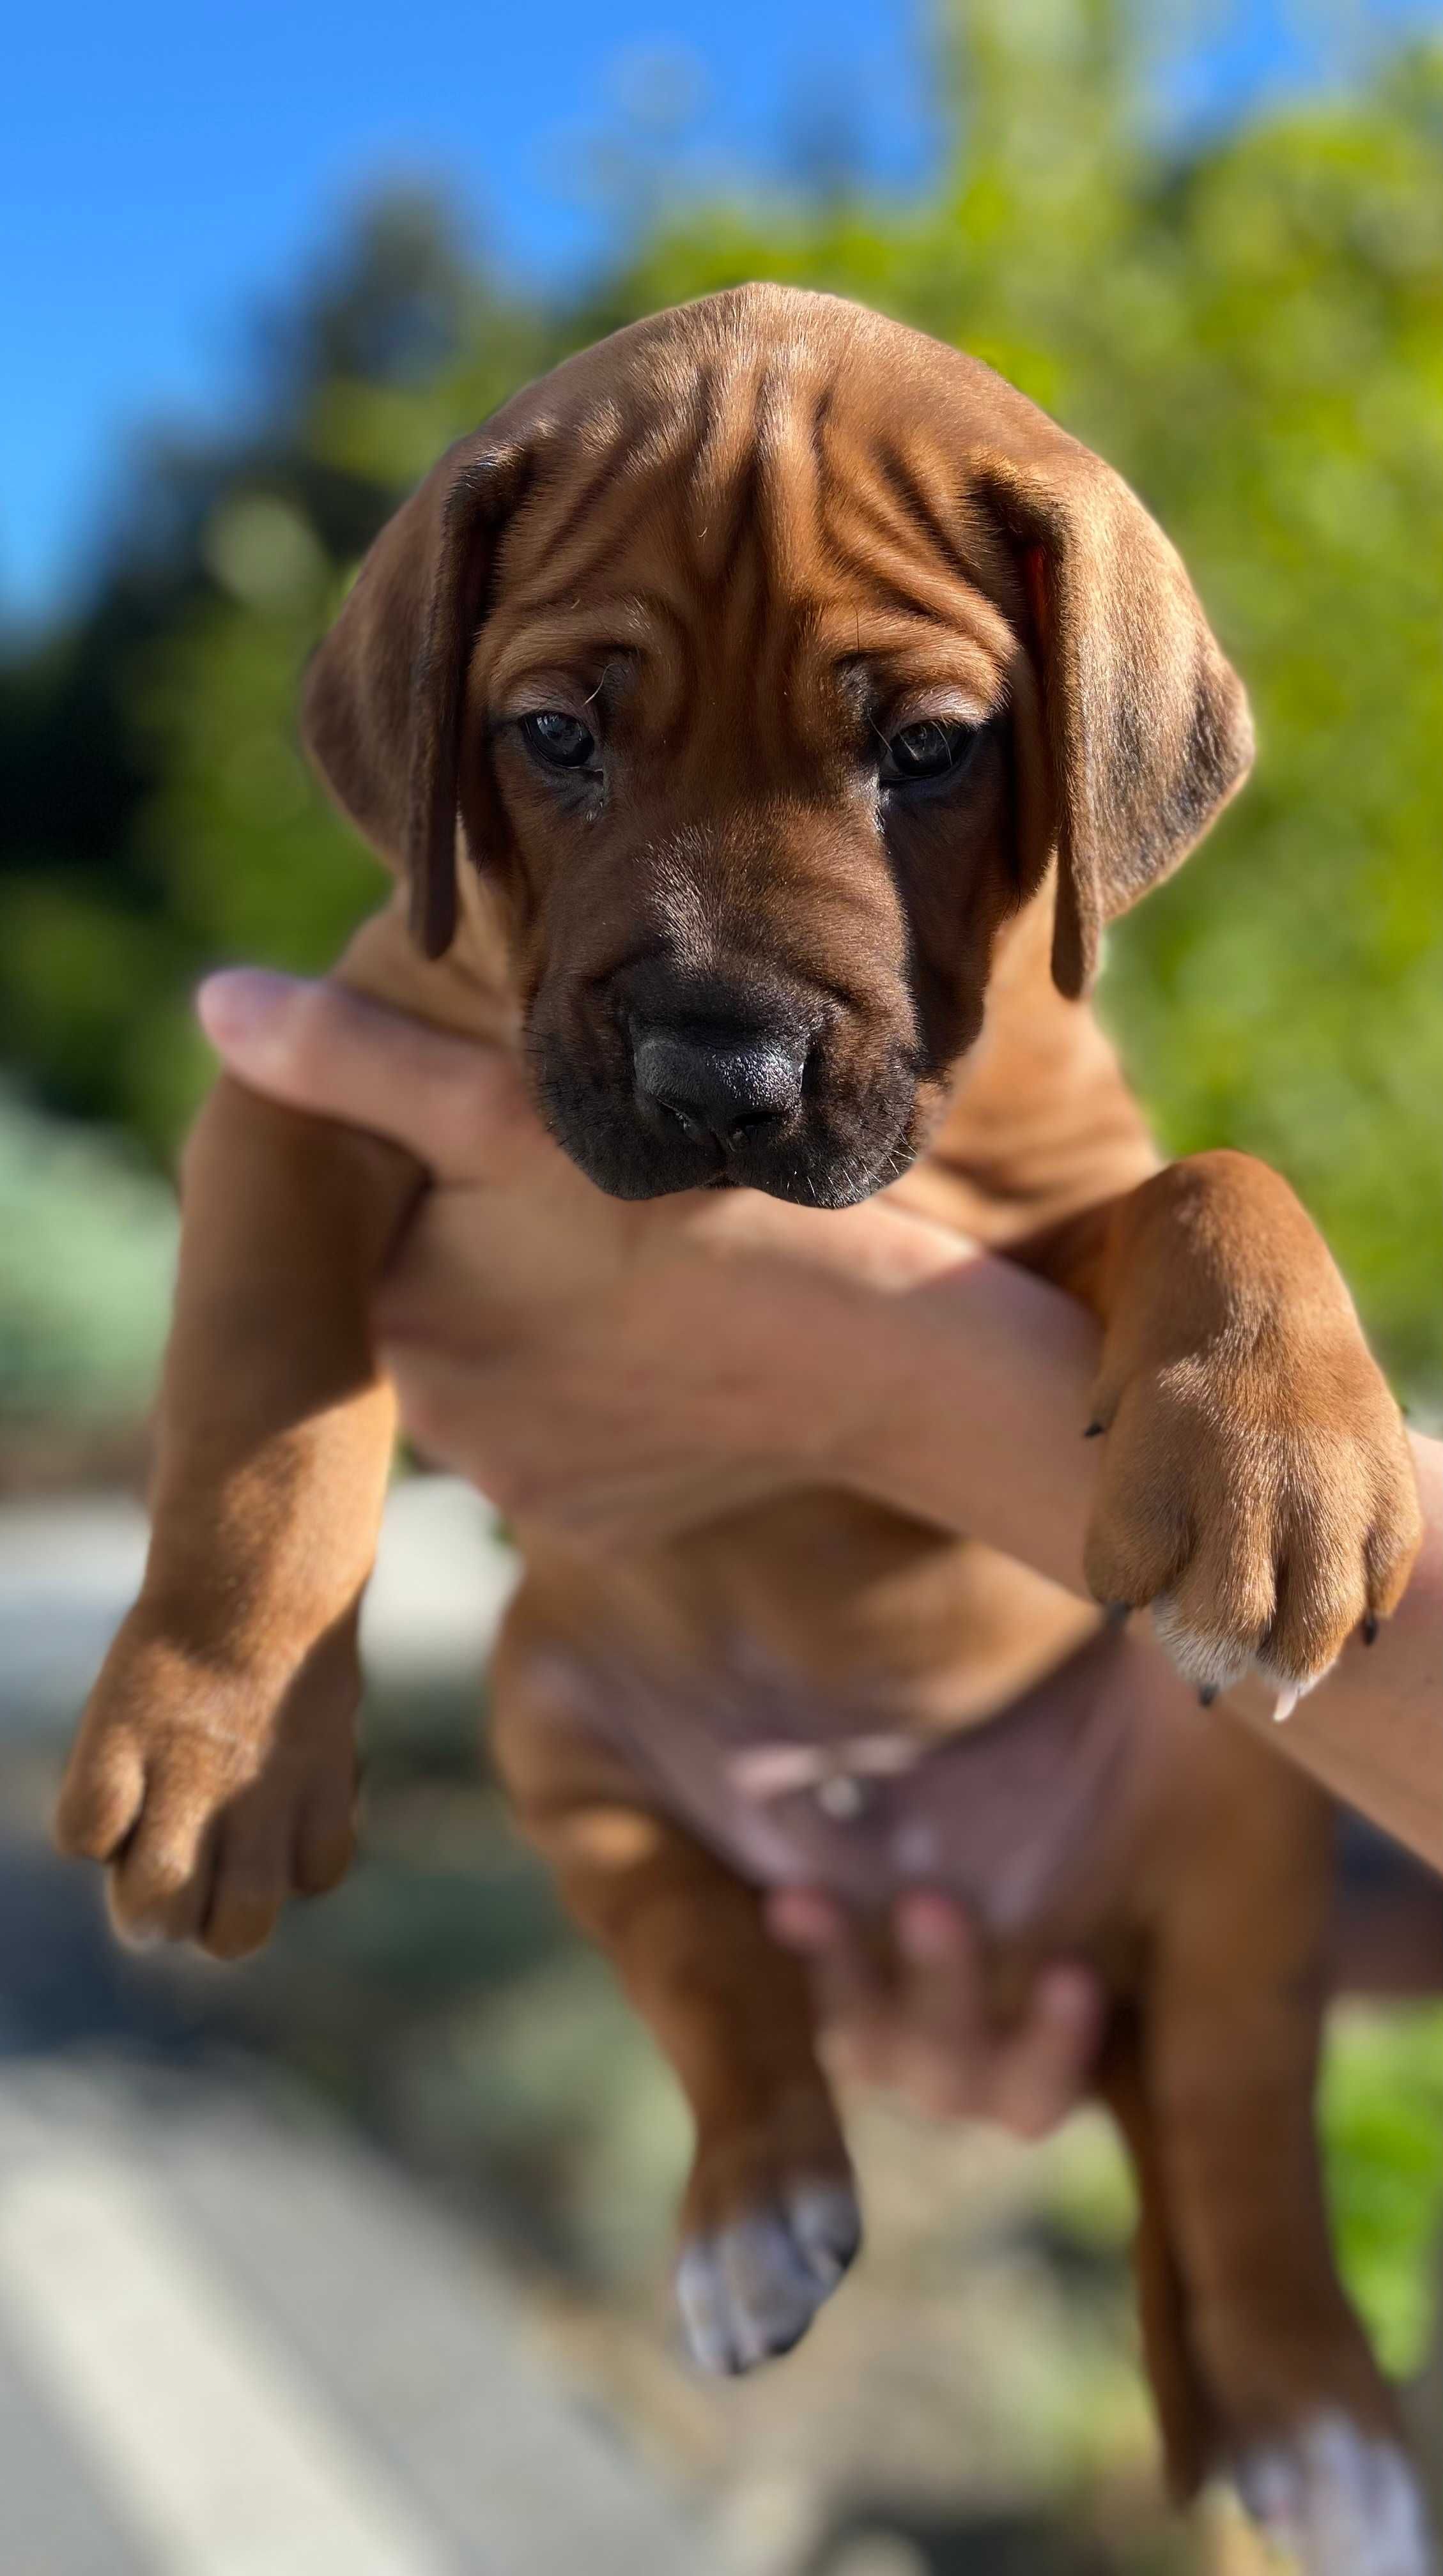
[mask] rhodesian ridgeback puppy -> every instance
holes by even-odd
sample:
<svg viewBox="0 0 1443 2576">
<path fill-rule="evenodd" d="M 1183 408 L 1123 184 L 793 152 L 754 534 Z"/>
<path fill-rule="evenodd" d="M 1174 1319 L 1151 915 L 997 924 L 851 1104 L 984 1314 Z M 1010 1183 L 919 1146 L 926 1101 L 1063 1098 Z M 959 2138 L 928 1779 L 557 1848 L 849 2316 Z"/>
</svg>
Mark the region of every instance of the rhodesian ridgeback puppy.
<svg viewBox="0 0 1443 2576">
<path fill-rule="evenodd" d="M 1401 1423 L 1326 1248 L 1279 1177 L 1229 1151 L 1162 1165 L 1086 1003 L 1104 926 L 1178 865 L 1247 772 L 1246 701 L 1172 548 L 1127 485 L 982 364 L 840 300 L 754 286 L 657 316 L 566 362 L 451 450 L 379 537 L 310 672 L 303 714 L 309 749 L 342 806 L 402 882 L 339 964 L 350 984 L 440 1024 L 517 1044 L 552 1132 L 600 1189 L 627 1197 L 735 1185 L 835 1208 L 881 1188 L 1065 1285 L 1104 1329 L 1094 1422 L 1104 1460 L 1086 1567 L 1100 1604 L 1149 1605 L 1204 1702 L 1252 1665 L 1294 1693 L 1398 1600 L 1419 1536 Z M 495 1660 L 496 1749 L 520 1818 L 676 2068 L 697 2123 L 678 2290 L 696 2355 L 741 2370 L 795 2342 L 858 2248 L 856 2199 L 798 1965 L 768 1943 L 758 1888 L 801 1879 L 878 1908 L 916 1881 L 957 1889 L 986 1928 L 998 2016 L 1059 1950 L 1094 1961 L 1114 2006 L 1101 2080 L 1138 2167 L 1143 2334 L 1178 2492 L 1221 2465 L 1318 2576 L 1420 2576 L 1430 2557 L 1390 2398 L 1334 2274 L 1311 2120 L 1331 1823 L 1321 1794 L 1219 1715 L 1164 1727 L 1128 1705 L 1101 1618 L 986 1550 L 834 1491 L 748 1509 L 604 1568 L 545 1528 L 520 1530 L 528 1570 Z M 189 1144 L 177 1317 L 165 1376 L 149 1569 L 91 1699 L 62 1797 L 62 1840 L 109 1863 L 115 1916 L 234 1956 L 264 1939 L 287 1892 L 330 1886 L 351 1852 L 357 1608 L 374 1549 L 395 1424 L 368 1321 L 377 1279 L 427 1177 L 402 1151 L 220 1083 Z"/>
</svg>

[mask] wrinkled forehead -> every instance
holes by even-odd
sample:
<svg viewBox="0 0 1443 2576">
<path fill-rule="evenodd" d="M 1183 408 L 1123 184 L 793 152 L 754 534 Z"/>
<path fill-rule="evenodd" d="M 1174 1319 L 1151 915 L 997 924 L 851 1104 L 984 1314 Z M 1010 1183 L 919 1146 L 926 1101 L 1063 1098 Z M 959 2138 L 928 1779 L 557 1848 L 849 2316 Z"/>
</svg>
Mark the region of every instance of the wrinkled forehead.
<svg viewBox="0 0 1443 2576">
<path fill-rule="evenodd" d="M 571 664 L 604 651 L 691 661 L 699 669 L 743 668 L 758 685 L 785 686 L 785 664 L 799 656 L 866 673 L 870 685 L 900 684 L 921 668 L 988 713 L 1015 649 L 1021 600 L 1018 570 L 1004 534 L 969 480 L 967 449 L 927 390 L 900 383 L 885 338 L 850 346 L 673 340 L 640 352 L 608 382 L 585 377 L 541 424 L 526 490 L 497 551 L 488 657 L 491 685 L 504 690 L 529 663 Z"/>
</svg>

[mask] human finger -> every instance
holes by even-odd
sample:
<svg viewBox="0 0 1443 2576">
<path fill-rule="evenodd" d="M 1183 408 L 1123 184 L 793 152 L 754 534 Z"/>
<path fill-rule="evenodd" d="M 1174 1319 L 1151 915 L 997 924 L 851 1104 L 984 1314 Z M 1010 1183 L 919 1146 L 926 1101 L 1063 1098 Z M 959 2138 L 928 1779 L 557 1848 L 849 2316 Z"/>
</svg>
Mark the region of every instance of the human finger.
<svg viewBox="0 0 1443 2576">
<path fill-rule="evenodd" d="M 506 1169 L 530 1130 L 539 1144 L 545 1135 L 526 1098 L 520 1067 L 505 1050 L 456 1037 L 325 980 L 314 982 L 257 969 L 240 967 L 211 975 L 199 988 L 195 1005 L 203 1029 L 230 1071 L 243 1082 L 290 1106 L 366 1128 L 408 1148 L 442 1180 L 486 1180 Z"/>
<path fill-rule="evenodd" d="M 821 1893 L 805 1889 L 787 1889 L 774 1892 L 767 1901 L 767 1921 L 774 1938 L 806 1960 L 810 1974 L 818 2021 L 841 2072 L 877 2084 L 889 2080 L 894 2002 L 875 1950 L 863 1940 L 843 1909 Z"/>
<path fill-rule="evenodd" d="M 897 2087 L 914 2106 L 934 2118 L 964 2116 L 986 2109 L 995 2043 L 986 2021 L 980 1953 L 975 1929 L 961 1905 L 932 1891 L 919 1891 L 900 1900 L 892 1917 L 897 1973 L 894 2001 L 896 2032 L 892 2073 Z"/>
<path fill-rule="evenodd" d="M 1096 1977 L 1080 1964 L 1061 1963 L 1040 1973 L 1024 2019 L 1015 2032 L 998 2044 L 989 2086 L 988 2115 L 1020 2138 L 1039 2139 L 1058 2127 L 1082 2099 L 1101 2042 L 1105 2012 L 1104 1994 Z"/>
</svg>

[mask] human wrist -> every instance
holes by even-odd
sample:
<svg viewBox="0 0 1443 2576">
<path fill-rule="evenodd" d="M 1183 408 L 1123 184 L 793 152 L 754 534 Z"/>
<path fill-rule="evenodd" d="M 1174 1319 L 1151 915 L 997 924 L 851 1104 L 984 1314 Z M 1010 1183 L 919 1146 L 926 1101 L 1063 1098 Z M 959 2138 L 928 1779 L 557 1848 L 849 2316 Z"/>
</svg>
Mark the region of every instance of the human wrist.
<svg viewBox="0 0 1443 2576">
<path fill-rule="evenodd" d="M 872 1302 L 874 1321 L 865 1370 L 860 1372 L 844 1463 L 848 1482 L 871 1498 L 987 1543 L 1085 1598 L 1081 1549 L 1096 1464 L 1080 1439 L 1097 1357 L 1096 1323 L 1075 1301 L 1001 1257 L 952 1242 L 940 1257 Z"/>
<path fill-rule="evenodd" d="M 939 1405 L 947 1409 L 958 1357 L 947 1323 L 955 1287 L 976 1256 L 968 1246 L 934 1228 L 904 1219 L 890 1219 L 891 1231 L 866 1244 L 867 1256 L 834 1281 L 825 1326 L 819 1314 L 810 1345 L 813 1365 L 824 1356 L 829 1385 L 826 1401 L 830 1470 L 848 1490 L 908 1511 L 936 1505 L 932 1456 Z"/>
</svg>

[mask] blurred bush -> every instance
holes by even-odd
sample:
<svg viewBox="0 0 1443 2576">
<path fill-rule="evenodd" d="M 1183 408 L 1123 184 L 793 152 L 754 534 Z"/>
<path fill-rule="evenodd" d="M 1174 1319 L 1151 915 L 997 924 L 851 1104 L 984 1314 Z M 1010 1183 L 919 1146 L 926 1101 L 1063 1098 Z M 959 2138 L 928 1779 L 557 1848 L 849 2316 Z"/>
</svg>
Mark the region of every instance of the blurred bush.
<svg viewBox="0 0 1443 2576">
<path fill-rule="evenodd" d="M 132 1463 L 127 1435 L 144 1416 L 153 1390 L 170 1293 L 176 1226 L 171 1191 L 133 1154 L 86 1128 L 41 1117 L 0 1088 L 0 1416 L 9 1464 L 32 1474 L 40 1457 Z"/>
<path fill-rule="evenodd" d="M 1229 1141 L 1266 1153 L 1293 1176 L 1334 1241 L 1391 1364 L 1414 1392 L 1437 1388 L 1443 1229 L 1437 1102 L 1443 1090 L 1443 664 L 1437 538 L 1443 504 L 1443 51 L 1415 45 L 1373 66 L 1345 97 L 1274 109 L 1176 150 L 1150 139 L 1138 23 L 1119 0 L 966 0 L 947 21 L 937 77 L 953 141 L 929 201 L 898 207 L 832 182 L 816 200 L 747 198 L 655 213 L 614 274 L 570 306 L 523 301 L 479 271 L 438 206 L 396 199 L 365 214 L 328 266 L 258 328 L 251 416 L 231 440 L 153 452 L 93 604 L 74 625 L 0 671 L 0 752 L 11 784 L 0 832 L 0 1027 L 5 1055 L 47 1102 L 123 1123 L 165 1158 L 203 1078 L 184 999 L 198 968 L 236 954 L 318 966 L 377 891 L 371 867 L 302 771 L 292 732 L 296 672 L 372 532 L 446 441 L 567 349 L 646 309 L 756 274 L 837 288 L 983 354 L 1128 472 L 1177 538 L 1257 701 L 1263 755 L 1254 785 L 1189 870 L 1115 934 L 1106 1004 L 1170 1146 Z"/>
<path fill-rule="evenodd" d="M 1439 2223 L 1443 2216 L 1443 2167 L 1438 2150 L 1443 2127 L 1443 2007 L 1424 2005 L 1381 2012 L 1354 2007 L 1332 2018 L 1321 2104 L 1333 2223 L 1345 2275 L 1387 2367 L 1397 2373 L 1417 2369 L 1438 2326 L 1437 2257 Z"/>
</svg>

